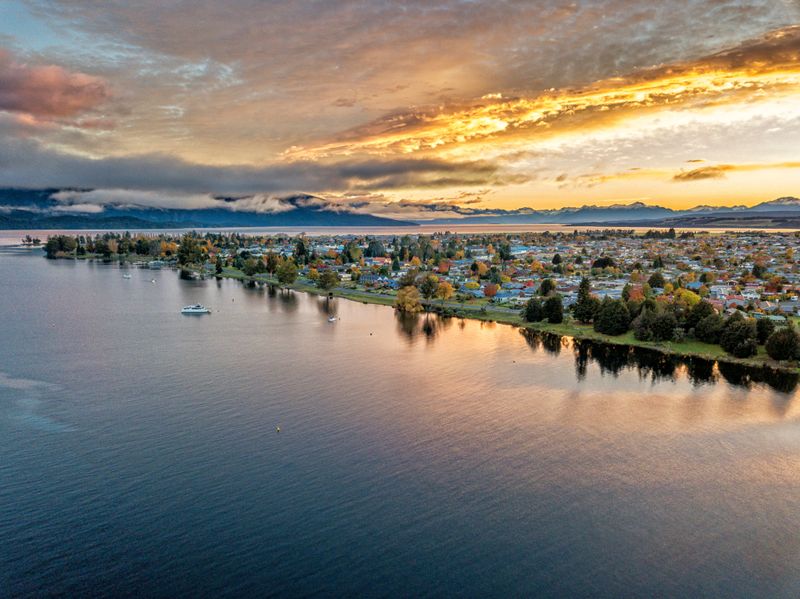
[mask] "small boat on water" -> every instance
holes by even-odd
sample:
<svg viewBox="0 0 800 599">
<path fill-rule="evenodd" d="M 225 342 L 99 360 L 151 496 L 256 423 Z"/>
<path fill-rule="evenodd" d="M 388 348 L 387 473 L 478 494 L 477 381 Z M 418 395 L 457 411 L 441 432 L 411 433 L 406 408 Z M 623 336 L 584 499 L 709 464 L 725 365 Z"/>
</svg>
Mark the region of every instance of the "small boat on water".
<svg viewBox="0 0 800 599">
<path fill-rule="evenodd" d="M 210 310 L 204 306 L 200 304 L 193 304 L 195 305 L 184 306 L 181 311 L 182 314 L 206 314 L 210 313 Z"/>
<path fill-rule="evenodd" d="M 125 273 L 127 274 L 123 274 L 123 278 L 126 279 L 131 279 L 133 275 Z"/>
<path fill-rule="evenodd" d="M 335 316 L 331 316 L 328 318 L 328 322 L 336 322 L 337 318 Z"/>
</svg>

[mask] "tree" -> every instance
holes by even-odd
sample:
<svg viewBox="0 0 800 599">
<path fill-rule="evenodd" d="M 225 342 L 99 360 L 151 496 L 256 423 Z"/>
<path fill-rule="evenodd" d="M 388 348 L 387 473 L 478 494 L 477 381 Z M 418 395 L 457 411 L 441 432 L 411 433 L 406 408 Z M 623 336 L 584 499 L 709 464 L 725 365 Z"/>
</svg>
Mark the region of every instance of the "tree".
<svg viewBox="0 0 800 599">
<path fill-rule="evenodd" d="M 750 319 L 746 319 L 738 315 L 731 317 L 726 321 L 720 337 L 720 345 L 725 351 L 738 358 L 746 358 L 756 354 L 757 350 L 757 345 L 756 328 L 754 322 Z"/>
<path fill-rule="evenodd" d="M 215 273 L 220 276 L 223 272 L 224 262 L 224 260 L 222 256 L 218 254 L 216 257 L 215 264 Z"/>
<path fill-rule="evenodd" d="M 765 344 L 768 338 L 772 335 L 775 330 L 775 324 L 768 317 L 762 317 L 756 321 L 756 335 L 759 344 Z"/>
<path fill-rule="evenodd" d="M 547 296 L 554 291 L 556 286 L 553 280 L 549 278 L 545 278 L 542 282 L 540 286 L 539 293 L 542 296 Z"/>
<path fill-rule="evenodd" d="M 497 284 L 492 283 L 488 283 L 484 285 L 483 292 L 485 297 L 492 298 L 497 294 L 498 288 Z"/>
<path fill-rule="evenodd" d="M 753 276 L 759 279 L 764 279 L 768 272 L 766 268 L 763 264 L 757 263 L 753 267 L 751 271 Z"/>
<path fill-rule="evenodd" d="M 365 256 L 370 257 L 382 257 L 386 255 L 386 251 L 384 246 L 382 242 L 373 238 L 369 242 L 365 252 L 364 251 Z"/>
<path fill-rule="evenodd" d="M 295 264 L 293 260 L 284 260 L 276 269 L 277 280 L 283 285 L 290 285 L 296 281 L 298 274 L 297 266 Z"/>
<path fill-rule="evenodd" d="M 562 263 L 562 258 L 559 253 L 555 253 L 552 259 L 552 264 L 554 265 L 558 265 Z"/>
<path fill-rule="evenodd" d="M 308 254 L 307 248 L 305 243 L 303 239 L 298 237 L 295 242 L 295 247 L 293 252 L 294 258 L 297 264 L 305 264 Z"/>
<path fill-rule="evenodd" d="M 425 276 L 419 286 L 419 290 L 423 297 L 429 300 L 435 296 L 439 284 L 439 280 L 437 276 L 430 274 Z"/>
<path fill-rule="evenodd" d="M 528 322 L 538 322 L 542 320 L 544 316 L 542 303 L 539 298 L 530 298 L 522 312 L 523 319 Z"/>
<path fill-rule="evenodd" d="M 656 341 L 668 341 L 673 339 L 674 333 L 678 323 L 675 315 L 671 312 L 664 311 L 656 314 L 651 326 L 652 335 L 652 339 Z"/>
<path fill-rule="evenodd" d="M 722 317 L 715 313 L 713 313 L 701 319 L 695 326 L 694 336 L 700 341 L 707 343 L 715 344 L 719 343 L 721 333 L 724 326 L 724 321 Z"/>
<path fill-rule="evenodd" d="M 695 328 L 701 320 L 711 315 L 716 314 L 716 311 L 710 303 L 706 301 L 700 301 L 692 306 L 686 315 L 685 325 L 687 329 Z"/>
<path fill-rule="evenodd" d="M 183 265 L 200 264 L 203 259 L 203 253 L 196 237 L 193 233 L 187 233 L 182 236 L 180 244 L 178 248 L 177 255 L 178 264 Z"/>
<path fill-rule="evenodd" d="M 666 282 L 663 276 L 660 272 L 655 272 L 649 277 L 648 281 L 648 285 L 652 288 L 665 288 Z"/>
<path fill-rule="evenodd" d="M 453 286 L 447 281 L 443 281 L 439 283 L 435 294 L 437 298 L 441 299 L 442 304 L 453 296 L 454 292 Z"/>
<path fill-rule="evenodd" d="M 766 341 L 766 352 L 773 360 L 785 360 L 794 359 L 797 355 L 800 348 L 800 341 L 794 327 L 790 326 L 773 332 Z"/>
<path fill-rule="evenodd" d="M 337 286 L 339 282 L 339 277 L 335 270 L 327 269 L 320 274 L 316 283 L 319 288 L 329 292 Z"/>
<path fill-rule="evenodd" d="M 549 323 L 554 324 L 563 322 L 563 304 L 561 296 L 554 294 L 546 298 L 543 307 L 543 317 L 546 318 Z"/>
<path fill-rule="evenodd" d="M 633 321 L 632 326 L 635 338 L 639 340 L 650 341 L 668 341 L 673 339 L 678 324 L 674 314 L 668 311 L 660 311 L 648 309 L 643 309 L 638 317 Z"/>
<path fill-rule="evenodd" d="M 627 332 L 629 326 L 630 318 L 626 303 L 621 300 L 614 300 L 607 298 L 601 303 L 594 320 L 594 330 L 601 333 L 611 335 L 619 335 Z"/>
<path fill-rule="evenodd" d="M 419 271 L 413 268 L 408 270 L 402 275 L 398 281 L 401 287 L 416 286 Z"/>
<path fill-rule="evenodd" d="M 598 299 L 590 294 L 590 283 L 589 279 L 584 277 L 580 283 L 577 296 L 577 300 L 573 310 L 575 317 L 579 322 L 584 323 L 592 322 L 598 309 L 600 304 Z"/>
<path fill-rule="evenodd" d="M 395 303 L 396 309 L 402 312 L 414 313 L 422 310 L 419 291 L 415 286 L 405 286 L 398 291 Z"/>
<path fill-rule="evenodd" d="M 611 268 L 615 267 L 615 261 L 611 257 L 605 256 L 601 256 L 595 260 L 592 264 L 592 268 Z"/>
</svg>

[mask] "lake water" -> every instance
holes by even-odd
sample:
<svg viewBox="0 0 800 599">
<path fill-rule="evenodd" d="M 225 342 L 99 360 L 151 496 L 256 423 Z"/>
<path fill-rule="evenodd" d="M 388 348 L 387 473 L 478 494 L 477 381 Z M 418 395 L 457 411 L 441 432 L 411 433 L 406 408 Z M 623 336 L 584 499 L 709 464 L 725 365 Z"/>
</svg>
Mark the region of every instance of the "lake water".
<svg viewBox="0 0 800 599">
<path fill-rule="evenodd" d="M 523 334 L 513 327 L 450 319 L 399 319 L 390 308 L 247 287 L 234 281 L 184 280 L 175 271 L 130 270 L 131 280 L 115 265 L 46 260 L 37 254 L 4 250 L 0 260 L 0 596 L 225 596 L 304 595 L 421 596 L 670 596 L 795 597 L 800 593 L 800 423 L 793 381 L 753 382 L 760 377 L 700 364 L 685 365 Z M 214 310 L 205 317 L 181 316 L 179 307 L 199 301 Z"/>
</svg>

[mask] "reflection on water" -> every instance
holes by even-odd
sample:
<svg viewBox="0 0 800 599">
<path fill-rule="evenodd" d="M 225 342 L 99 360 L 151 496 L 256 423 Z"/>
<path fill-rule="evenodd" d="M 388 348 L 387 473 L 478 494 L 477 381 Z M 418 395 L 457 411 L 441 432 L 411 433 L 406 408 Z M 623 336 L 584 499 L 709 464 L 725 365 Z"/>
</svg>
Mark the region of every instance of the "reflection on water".
<svg viewBox="0 0 800 599">
<path fill-rule="evenodd" d="M 764 383 L 781 392 L 790 393 L 795 390 L 800 379 L 797 373 L 763 367 L 753 367 L 734 363 L 713 361 L 695 357 L 684 357 L 667 354 L 649 348 L 630 347 L 587 340 L 572 339 L 554 334 L 524 329 L 519 329 L 528 344 L 535 350 L 542 348 L 547 352 L 556 355 L 560 352 L 562 347 L 571 348 L 575 358 L 575 372 L 579 380 L 585 379 L 589 362 L 597 363 L 603 373 L 618 375 L 623 371 L 635 370 L 639 376 L 653 381 L 672 380 L 685 374 L 694 385 L 717 382 L 720 374 L 729 384 L 750 388 L 754 383 Z"/>
</svg>

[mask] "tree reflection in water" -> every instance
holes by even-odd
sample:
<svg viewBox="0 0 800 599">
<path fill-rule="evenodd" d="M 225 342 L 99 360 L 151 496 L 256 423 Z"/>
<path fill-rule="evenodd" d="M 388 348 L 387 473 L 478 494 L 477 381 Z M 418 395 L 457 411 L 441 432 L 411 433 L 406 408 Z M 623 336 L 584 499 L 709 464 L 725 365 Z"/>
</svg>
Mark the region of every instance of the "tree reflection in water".
<svg viewBox="0 0 800 599">
<path fill-rule="evenodd" d="M 649 378 L 654 382 L 662 380 L 675 380 L 679 371 L 684 371 L 691 382 L 698 385 L 718 382 L 720 375 L 727 383 L 748 388 L 755 383 L 762 383 L 784 393 L 789 393 L 795 390 L 800 380 L 798 374 L 766 367 L 755 367 L 726 362 L 718 362 L 695 357 L 682 357 L 663 353 L 652 349 L 604 343 L 590 340 L 580 340 L 528 329 L 519 329 L 528 344 L 536 352 L 541 346 L 547 353 L 558 354 L 561 348 L 571 346 L 575 359 L 575 372 L 579 380 L 586 378 L 588 363 L 593 362 L 599 366 L 601 373 L 617 376 L 622 371 L 635 369 L 641 378 Z"/>
</svg>

